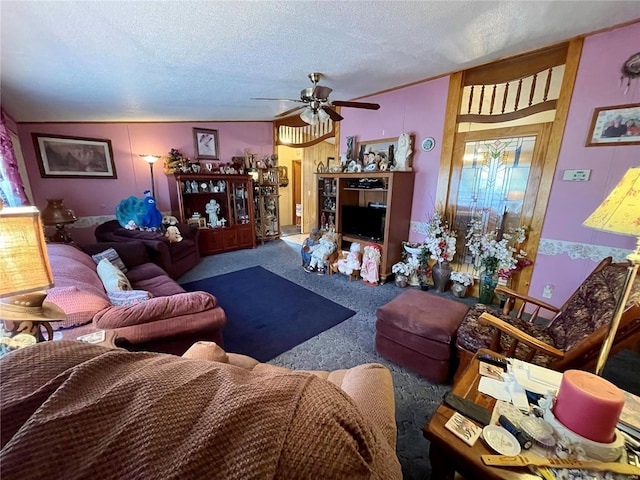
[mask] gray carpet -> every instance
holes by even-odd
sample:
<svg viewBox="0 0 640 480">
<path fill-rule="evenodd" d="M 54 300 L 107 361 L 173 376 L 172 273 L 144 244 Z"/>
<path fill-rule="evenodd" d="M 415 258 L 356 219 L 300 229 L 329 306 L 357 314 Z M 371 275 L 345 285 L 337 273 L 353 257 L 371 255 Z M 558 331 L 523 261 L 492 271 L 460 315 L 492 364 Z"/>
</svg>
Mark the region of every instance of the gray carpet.
<svg viewBox="0 0 640 480">
<path fill-rule="evenodd" d="M 366 362 L 377 362 L 386 365 L 392 373 L 395 391 L 396 417 L 398 432 L 397 452 L 406 480 L 416 479 L 425 480 L 430 474 L 427 440 L 423 438 L 421 429 L 439 404 L 444 394 L 451 388 L 447 385 L 434 385 L 427 380 L 382 358 L 374 349 L 375 310 L 388 302 L 404 291 L 391 283 L 376 287 L 367 286 L 361 282 L 349 282 L 345 275 L 322 276 L 305 272 L 301 267 L 299 246 L 279 239 L 252 250 L 244 250 L 205 257 L 198 266 L 179 279 L 180 284 L 259 265 L 308 289 L 357 312 L 355 316 L 324 332 L 274 359 L 270 363 L 294 369 L 316 369 L 329 370 L 352 367 Z M 604 377 L 611 375 L 614 383 L 633 392 L 638 386 L 637 374 L 629 376 L 627 372 L 640 371 L 640 354 L 628 350 L 609 360 Z M 444 296 L 453 298 L 449 291 Z"/>
</svg>

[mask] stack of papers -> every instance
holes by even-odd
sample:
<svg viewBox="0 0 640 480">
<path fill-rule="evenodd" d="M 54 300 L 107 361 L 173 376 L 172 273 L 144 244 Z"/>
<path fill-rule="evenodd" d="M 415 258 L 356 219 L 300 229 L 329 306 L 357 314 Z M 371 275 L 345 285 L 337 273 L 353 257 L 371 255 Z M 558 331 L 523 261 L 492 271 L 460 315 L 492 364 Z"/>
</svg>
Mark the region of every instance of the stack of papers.
<svg viewBox="0 0 640 480">
<path fill-rule="evenodd" d="M 524 411 L 528 411 L 529 405 L 525 390 L 535 393 L 545 395 L 551 390 L 555 392 L 559 388 L 562 378 L 562 373 L 515 359 L 508 359 L 508 372 L 501 375 L 504 381 L 497 379 L 493 371 L 488 372 L 481 361 L 480 370 L 481 377 L 478 387 L 479 391 L 499 400 L 510 402 L 518 408 Z"/>
</svg>

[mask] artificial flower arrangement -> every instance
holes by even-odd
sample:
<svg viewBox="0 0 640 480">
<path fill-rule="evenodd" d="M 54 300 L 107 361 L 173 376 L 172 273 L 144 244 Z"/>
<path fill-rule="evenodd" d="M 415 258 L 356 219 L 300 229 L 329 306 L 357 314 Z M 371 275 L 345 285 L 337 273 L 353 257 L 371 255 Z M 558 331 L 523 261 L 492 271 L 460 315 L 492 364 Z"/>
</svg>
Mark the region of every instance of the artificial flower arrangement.
<svg viewBox="0 0 640 480">
<path fill-rule="evenodd" d="M 476 259 L 475 267 L 483 266 L 486 271 L 498 272 L 499 278 L 508 279 L 515 270 L 531 264 L 529 260 L 525 258 L 527 254 L 524 250 L 516 248 L 526 239 L 527 227 L 518 227 L 503 234 L 499 241 L 497 231 L 483 232 L 483 223 L 477 218 L 473 218 L 466 236 L 467 246 Z"/>
<path fill-rule="evenodd" d="M 474 278 L 472 274 L 468 272 L 455 271 L 451 273 L 450 278 L 452 281 L 468 287 L 474 283 Z"/>
<path fill-rule="evenodd" d="M 182 154 L 178 149 L 171 148 L 169 155 L 164 159 L 164 173 L 169 174 L 177 172 L 185 173 L 188 168 L 189 163 L 189 159 Z"/>
<path fill-rule="evenodd" d="M 392 273 L 409 277 L 416 271 L 417 265 L 414 264 L 416 260 L 409 259 L 405 262 L 398 262 L 392 266 Z"/>
<path fill-rule="evenodd" d="M 450 229 L 448 222 L 443 220 L 441 215 L 436 211 L 428 224 L 424 246 L 430 251 L 430 258 L 435 260 L 439 263 L 453 261 L 456 251 L 456 232 Z"/>
</svg>

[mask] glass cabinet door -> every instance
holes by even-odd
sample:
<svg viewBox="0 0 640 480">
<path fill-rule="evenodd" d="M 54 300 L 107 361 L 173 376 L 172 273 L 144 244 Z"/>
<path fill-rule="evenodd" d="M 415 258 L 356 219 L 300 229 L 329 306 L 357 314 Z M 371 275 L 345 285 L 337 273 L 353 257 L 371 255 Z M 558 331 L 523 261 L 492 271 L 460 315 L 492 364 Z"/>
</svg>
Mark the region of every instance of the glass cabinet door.
<svg viewBox="0 0 640 480">
<path fill-rule="evenodd" d="M 234 224 L 245 224 L 250 222 L 249 211 L 248 201 L 249 195 L 247 183 L 241 182 L 232 182 L 230 192 L 232 204 L 232 220 Z"/>
</svg>

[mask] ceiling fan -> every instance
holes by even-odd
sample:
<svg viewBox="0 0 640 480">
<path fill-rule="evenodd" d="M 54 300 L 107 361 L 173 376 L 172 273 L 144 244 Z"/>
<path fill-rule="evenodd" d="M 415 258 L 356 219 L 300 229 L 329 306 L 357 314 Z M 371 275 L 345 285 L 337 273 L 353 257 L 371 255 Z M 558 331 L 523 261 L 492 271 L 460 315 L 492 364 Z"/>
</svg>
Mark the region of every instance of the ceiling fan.
<svg viewBox="0 0 640 480">
<path fill-rule="evenodd" d="M 255 100 L 272 100 L 297 102 L 307 104 L 304 106 L 299 106 L 276 115 L 276 118 L 281 117 L 285 117 L 298 110 L 304 109 L 299 117 L 305 122 L 311 125 L 315 125 L 323 122 L 328 118 L 337 123 L 344 118 L 332 107 L 343 107 L 358 108 L 376 110 L 380 108 L 379 104 L 336 100 L 332 101 L 328 98 L 333 89 L 317 84 L 322 77 L 322 73 L 314 72 L 307 75 L 314 86 L 302 89 L 300 93 L 300 99 L 258 98 L 251 98 Z"/>
</svg>

